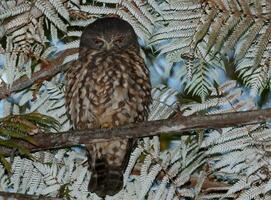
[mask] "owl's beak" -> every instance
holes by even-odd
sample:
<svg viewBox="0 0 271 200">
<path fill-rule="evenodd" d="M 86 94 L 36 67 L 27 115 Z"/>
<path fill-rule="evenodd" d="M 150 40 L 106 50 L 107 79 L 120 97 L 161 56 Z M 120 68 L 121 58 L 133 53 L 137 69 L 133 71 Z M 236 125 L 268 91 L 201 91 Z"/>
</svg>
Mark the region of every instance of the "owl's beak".
<svg viewBox="0 0 271 200">
<path fill-rule="evenodd" d="M 104 44 L 107 50 L 111 49 L 113 46 L 113 42 L 108 42 L 106 40 Z"/>
</svg>

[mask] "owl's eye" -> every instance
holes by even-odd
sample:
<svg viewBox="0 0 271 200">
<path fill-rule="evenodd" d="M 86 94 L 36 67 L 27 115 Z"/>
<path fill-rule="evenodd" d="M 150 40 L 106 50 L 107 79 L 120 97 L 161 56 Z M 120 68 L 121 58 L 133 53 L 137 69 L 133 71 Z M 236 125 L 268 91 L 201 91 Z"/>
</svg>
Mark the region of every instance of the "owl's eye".
<svg viewBox="0 0 271 200">
<path fill-rule="evenodd" d="M 102 47 L 104 42 L 103 41 L 99 39 L 95 39 L 94 42 L 96 46 L 101 47 Z"/>
<path fill-rule="evenodd" d="M 117 43 L 121 43 L 122 41 L 122 39 L 120 38 L 114 41 Z"/>
<path fill-rule="evenodd" d="M 120 45 L 123 41 L 123 38 L 119 38 L 114 41 L 114 42 L 116 45 Z"/>
</svg>

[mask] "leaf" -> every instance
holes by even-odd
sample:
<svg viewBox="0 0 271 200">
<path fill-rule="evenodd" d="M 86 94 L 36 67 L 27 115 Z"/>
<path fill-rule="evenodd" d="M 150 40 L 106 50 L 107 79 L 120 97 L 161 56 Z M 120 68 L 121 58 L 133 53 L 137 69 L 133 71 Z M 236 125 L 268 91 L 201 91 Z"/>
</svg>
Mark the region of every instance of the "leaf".
<svg viewBox="0 0 271 200">
<path fill-rule="evenodd" d="M 7 174 L 11 174 L 11 165 L 6 159 L 3 154 L 0 153 L 0 163 L 3 165 L 4 169 L 9 173 Z"/>
<path fill-rule="evenodd" d="M 0 146 L 3 146 L 9 148 L 18 150 L 20 154 L 29 157 L 27 158 L 32 158 L 32 155 L 31 155 L 29 150 L 21 145 L 17 144 L 17 143 L 10 140 L 0 140 Z"/>
<path fill-rule="evenodd" d="M 24 140 L 34 145 L 37 143 L 32 139 L 34 138 L 23 133 L 20 133 L 5 129 L 1 128 L 0 129 L 0 135 L 8 136 L 10 137 Z"/>
</svg>

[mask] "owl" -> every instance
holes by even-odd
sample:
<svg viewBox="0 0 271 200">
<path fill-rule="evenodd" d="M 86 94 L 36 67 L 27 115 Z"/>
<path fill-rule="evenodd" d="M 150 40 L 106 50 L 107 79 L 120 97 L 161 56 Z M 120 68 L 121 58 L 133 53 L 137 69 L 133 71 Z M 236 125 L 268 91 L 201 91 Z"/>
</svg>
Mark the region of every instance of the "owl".
<svg viewBox="0 0 271 200">
<path fill-rule="evenodd" d="M 144 61 L 140 55 L 140 50 L 136 35 L 131 25 L 127 22 L 119 18 L 113 17 L 107 17 L 98 19 L 86 27 L 81 36 L 78 59 L 66 74 L 66 84 L 65 99 L 69 118 L 73 125 L 74 129 L 78 130 L 96 128 L 112 128 L 131 123 L 146 121 L 148 117 L 148 107 L 151 102 L 151 87 L 148 68 L 145 66 Z M 123 173 L 129 159 L 129 155 L 136 141 L 130 139 L 117 139 L 104 142 L 87 145 L 89 153 L 89 163 L 91 174 L 91 179 L 89 185 L 89 191 L 93 192 L 102 197 L 109 195 L 111 196 L 119 192 L 123 186 Z"/>
</svg>

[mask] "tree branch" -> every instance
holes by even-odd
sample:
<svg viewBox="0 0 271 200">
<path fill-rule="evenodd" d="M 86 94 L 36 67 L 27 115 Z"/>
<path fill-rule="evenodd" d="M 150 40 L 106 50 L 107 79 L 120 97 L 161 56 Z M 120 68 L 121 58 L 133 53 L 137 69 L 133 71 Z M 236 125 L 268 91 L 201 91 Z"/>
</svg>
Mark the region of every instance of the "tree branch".
<svg viewBox="0 0 271 200">
<path fill-rule="evenodd" d="M 271 120 L 271 109 L 267 109 L 263 110 L 260 110 L 220 114 L 204 116 L 191 116 L 177 119 L 173 119 L 153 121 L 132 124 L 112 129 L 104 129 L 78 130 L 72 130 L 60 133 L 41 133 L 32 137 L 37 142 L 37 147 L 29 143 L 21 142 L 20 143 L 33 152 L 41 150 L 61 148 L 79 145 L 80 144 L 87 144 L 100 142 L 123 138 L 135 138 L 146 137 L 164 134 L 170 135 L 176 133 L 180 135 L 185 134 L 182 132 L 198 129 L 202 129 L 211 128 L 218 129 L 223 127 L 227 127 L 243 125 L 253 124 Z M 1 147 L 0 151 L 7 156 L 11 154 L 12 150 Z"/>
<path fill-rule="evenodd" d="M 29 79 L 28 77 L 24 76 L 14 81 L 11 87 L 9 88 L 3 84 L 0 88 L 0 99 L 3 99 L 10 95 L 13 92 L 19 91 L 29 87 L 35 83 L 36 81 L 41 80 L 45 78 L 50 78 L 57 74 L 57 73 L 65 71 L 72 65 L 68 64 L 70 63 L 62 64 L 65 58 L 70 55 L 74 54 L 78 52 L 78 48 L 74 48 L 72 49 L 68 49 L 59 53 L 55 58 L 47 62 L 50 66 L 50 68 L 45 68 L 32 74 L 32 77 Z"/>
<path fill-rule="evenodd" d="M 18 193 L 2 192 L 0 192 L 0 199 L 11 200 L 62 200 L 62 198 L 50 197 L 46 197 L 31 195 L 22 194 Z"/>
</svg>

